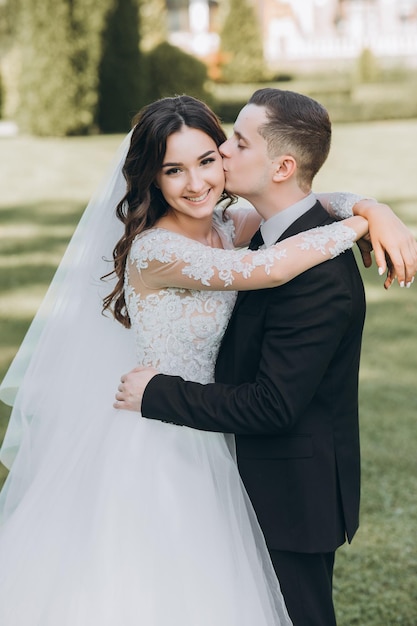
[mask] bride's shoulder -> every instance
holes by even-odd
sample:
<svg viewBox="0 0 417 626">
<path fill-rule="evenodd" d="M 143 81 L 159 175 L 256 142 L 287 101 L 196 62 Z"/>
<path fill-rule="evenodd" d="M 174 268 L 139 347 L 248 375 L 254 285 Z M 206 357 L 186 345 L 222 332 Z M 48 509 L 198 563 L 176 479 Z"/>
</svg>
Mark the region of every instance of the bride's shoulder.
<svg viewBox="0 0 417 626">
<path fill-rule="evenodd" d="M 183 245 L 190 240 L 184 235 L 159 226 L 154 226 L 139 233 L 134 240 L 132 246 L 151 247 L 157 245 L 181 243 Z"/>
<path fill-rule="evenodd" d="M 136 262 L 156 261 L 167 263 L 191 253 L 194 248 L 198 248 L 201 244 L 180 234 L 161 227 L 153 227 L 143 231 L 136 236 L 132 244 L 130 252 L 130 258 Z"/>
</svg>

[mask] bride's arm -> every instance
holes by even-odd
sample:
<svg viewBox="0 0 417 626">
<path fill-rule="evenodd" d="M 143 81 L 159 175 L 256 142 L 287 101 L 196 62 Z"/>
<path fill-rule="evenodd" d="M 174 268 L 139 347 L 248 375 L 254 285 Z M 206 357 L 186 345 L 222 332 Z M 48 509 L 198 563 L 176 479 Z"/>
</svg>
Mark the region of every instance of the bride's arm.
<svg viewBox="0 0 417 626">
<path fill-rule="evenodd" d="M 248 290 L 275 287 L 284 284 L 305 271 L 338 255 L 352 247 L 353 243 L 367 232 L 367 221 L 360 217 L 353 217 L 343 221 L 309 230 L 287 239 L 267 249 L 257 251 L 239 250 L 227 250 L 212 248 L 168 231 L 158 230 L 156 234 L 149 233 L 143 237 L 138 238 L 132 247 L 130 261 L 140 271 L 143 282 L 151 289 L 160 289 L 166 287 L 206 290 Z"/>
<path fill-rule="evenodd" d="M 390 207 L 371 198 L 365 198 L 356 194 L 339 192 L 316 194 L 319 200 L 330 215 L 338 219 L 345 219 L 353 214 L 363 216 L 368 220 L 369 228 L 369 237 L 375 256 L 375 260 L 381 274 L 385 273 L 385 266 L 388 265 L 388 274 L 384 285 L 387 289 L 396 277 L 401 286 L 410 285 L 417 270 L 417 242 L 411 231 L 405 225 L 395 214 Z M 372 263 L 370 249 L 360 245 L 363 259 L 365 266 L 369 267 Z"/>
</svg>

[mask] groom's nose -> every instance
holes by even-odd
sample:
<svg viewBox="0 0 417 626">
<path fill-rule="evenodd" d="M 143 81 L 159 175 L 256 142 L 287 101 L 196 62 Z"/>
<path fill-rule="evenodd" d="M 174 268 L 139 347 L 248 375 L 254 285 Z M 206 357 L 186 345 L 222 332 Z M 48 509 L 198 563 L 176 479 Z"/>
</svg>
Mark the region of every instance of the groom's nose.
<svg viewBox="0 0 417 626">
<path fill-rule="evenodd" d="M 222 157 L 229 157 L 230 155 L 230 139 L 228 139 L 219 146 L 219 151 Z"/>
</svg>

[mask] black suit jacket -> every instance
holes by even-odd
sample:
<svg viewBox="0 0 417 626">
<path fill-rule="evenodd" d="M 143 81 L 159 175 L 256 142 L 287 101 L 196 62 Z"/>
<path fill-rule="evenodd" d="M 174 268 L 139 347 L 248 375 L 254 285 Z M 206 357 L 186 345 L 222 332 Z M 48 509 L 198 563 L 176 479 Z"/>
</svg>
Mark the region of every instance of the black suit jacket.
<svg viewBox="0 0 417 626">
<path fill-rule="evenodd" d="M 365 301 L 362 281 L 352 251 L 309 270 L 285 285 L 275 288 L 240 293 L 219 352 L 216 369 L 216 383 L 205 385 L 184 381 L 178 377 L 159 375 L 153 378 L 145 390 L 142 406 L 143 415 L 204 430 L 235 433 L 239 470 L 256 512 L 269 548 L 311 553 L 333 551 L 348 537 L 350 542 L 358 526 L 359 514 L 360 472 L 358 410 L 358 375 L 362 333 L 365 314 Z M 332 220 L 318 202 L 314 207 L 290 226 L 281 239 Z"/>
</svg>

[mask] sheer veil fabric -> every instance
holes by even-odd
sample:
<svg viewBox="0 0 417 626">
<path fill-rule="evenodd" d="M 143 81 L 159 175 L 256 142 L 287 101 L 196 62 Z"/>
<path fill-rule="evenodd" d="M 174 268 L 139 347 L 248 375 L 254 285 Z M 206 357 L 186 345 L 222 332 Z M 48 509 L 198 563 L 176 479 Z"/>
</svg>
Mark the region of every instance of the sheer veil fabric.
<svg viewBox="0 0 417 626">
<path fill-rule="evenodd" d="M 115 214 L 115 207 L 125 193 L 126 183 L 121 170 L 130 144 L 131 132 L 123 141 L 107 176 L 90 201 L 76 229 L 40 307 L 0 387 L 0 400 L 14 407 L 0 454 L 0 459 L 5 466 L 10 468 L 24 442 L 27 428 L 36 426 L 33 422 L 39 408 L 55 413 L 59 406 L 94 395 L 94 388 L 89 393 L 86 382 L 103 379 L 109 371 L 134 363 L 134 353 L 128 332 L 119 324 L 101 314 L 101 297 L 112 289 L 112 280 L 104 282 L 99 279 L 112 269 L 112 253 L 115 243 L 122 236 L 123 226 Z M 98 383 L 101 391 L 106 386 Z M 112 392 L 116 382 L 112 379 Z"/>
<path fill-rule="evenodd" d="M 121 170 L 130 143 L 130 134 L 124 139 L 109 175 L 87 207 L 40 308 L 0 388 L 0 399 L 14 406 L 0 458 L 11 471 L 0 496 L 0 623 L 9 626 L 115 626 L 167 626 L 291 626 L 258 522 L 246 494 L 225 437 L 142 419 L 137 414 L 114 410 L 112 404 L 120 375 L 135 366 L 135 345 L 131 332 L 101 312 L 102 297 L 112 289 L 112 282 L 99 279 L 112 268 L 112 251 L 124 229 L 114 212 L 127 187 Z"/>
</svg>

